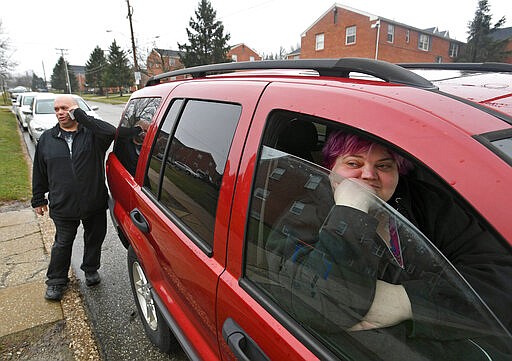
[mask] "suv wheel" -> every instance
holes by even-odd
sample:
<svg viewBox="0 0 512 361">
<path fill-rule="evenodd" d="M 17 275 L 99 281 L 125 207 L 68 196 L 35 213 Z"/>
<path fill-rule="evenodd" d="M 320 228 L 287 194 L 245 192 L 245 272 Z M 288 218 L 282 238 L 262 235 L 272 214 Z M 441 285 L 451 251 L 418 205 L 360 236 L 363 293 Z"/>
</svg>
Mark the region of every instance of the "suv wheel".
<svg viewBox="0 0 512 361">
<path fill-rule="evenodd" d="M 143 270 L 131 245 L 128 250 L 128 267 L 131 287 L 138 312 L 146 334 L 152 343 L 158 347 L 163 353 L 169 353 L 177 348 L 178 344 L 169 329 L 151 294 L 151 285 L 147 279 Z"/>
</svg>

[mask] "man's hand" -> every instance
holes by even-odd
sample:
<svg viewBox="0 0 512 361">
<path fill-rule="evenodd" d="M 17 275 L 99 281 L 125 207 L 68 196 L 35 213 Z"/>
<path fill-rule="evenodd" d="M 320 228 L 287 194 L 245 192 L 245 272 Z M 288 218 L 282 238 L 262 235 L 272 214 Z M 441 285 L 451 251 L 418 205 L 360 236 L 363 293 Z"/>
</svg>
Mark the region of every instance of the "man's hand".
<svg viewBox="0 0 512 361">
<path fill-rule="evenodd" d="M 361 322 L 351 327 L 348 331 L 355 331 L 368 330 L 393 326 L 399 323 L 412 318 L 412 310 L 410 301 L 403 285 L 394 285 L 377 279 L 375 296 L 372 304 L 368 312 Z"/>
<path fill-rule="evenodd" d="M 42 216 L 47 212 L 48 212 L 48 208 L 47 205 L 42 205 L 44 206 L 41 206 L 34 208 L 36 214 Z"/>
</svg>

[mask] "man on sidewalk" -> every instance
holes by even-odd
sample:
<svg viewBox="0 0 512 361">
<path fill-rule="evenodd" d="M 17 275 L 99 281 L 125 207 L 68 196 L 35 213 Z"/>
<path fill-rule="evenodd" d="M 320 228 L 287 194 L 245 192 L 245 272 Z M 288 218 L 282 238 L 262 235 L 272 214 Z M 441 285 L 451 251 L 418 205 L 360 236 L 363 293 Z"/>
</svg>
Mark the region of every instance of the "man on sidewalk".
<svg viewBox="0 0 512 361">
<path fill-rule="evenodd" d="M 37 145 L 33 164 L 33 189 L 32 206 L 38 215 L 43 215 L 50 207 L 50 215 L 55 225 L 56 230 L 54 243 L 52 247 L 50 263 L 47 272 L 47 287 L 45 299 L 57 301 L 61 299 L 69 281 L 68 277 L 73 243 L 81 221 L 84 229 L 84 253 L 81 268 L 85 273 L 86 285 L 93 286 L 100 282 L 98 271 L 100 265 L 101 249 L 106 233 L 106 214 L 108 194 L 105 182 L 105 172 L 104 165 L 105 155 L 115 135 L 115 127 L 106 122 L 87 115 L 78 105 L 72 95 L 66 94 L 55 97 L 54 107 L 58 122 L 55 127 L 44 132 Z M 48 193 L 48 199 L 44 196 Z"/>
</svg>

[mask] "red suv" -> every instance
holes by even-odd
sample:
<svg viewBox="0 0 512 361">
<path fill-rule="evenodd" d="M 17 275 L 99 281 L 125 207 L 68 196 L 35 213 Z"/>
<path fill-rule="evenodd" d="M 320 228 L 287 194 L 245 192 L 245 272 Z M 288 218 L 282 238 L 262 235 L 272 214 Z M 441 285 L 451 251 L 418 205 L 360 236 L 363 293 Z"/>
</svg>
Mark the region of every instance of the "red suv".
<svg viewBox="0 0 512 361">
<path fill-rule="evenodd" d="M 128 249 L 128 269 L 134 297 L 148 337 L 165 353 L 180 345 L 192 360 L 512 360 L 512 232 L 511 221 L 512 190 L 512 118 L 497 108 L 443 92 L 429 81 L 400 66 L 379 61 L 349 58 L 216 64 L 180 70 L 156 76 L 144 88 L 133 93 L 122 116 L 113 150 L 107 161 L 107 175 L 112 198 L 111 211 L 119 236 Z M 336 188 L 346 181 L 325 162 L 329 145 L 338 134 L 346 134 L 391 156 L 377 161 L 374 172 L 385 174 L 401 159 L 400 183 L 404 177 L 416 188 L 409 205 L 413 209 L 421 202 L 437 203 L 436 211 L 426 208 L 430 214 L 405 217 L 400 207 L 372 195 L 380 192 L 354 184 L 347 196 L 364 194 L 371 207 L 351 218 L 342 218 Z M 405 316 L 390 322 L 372 321 L 401 311 Z M 345 167 L 359 168 L 357 159 L 346 162 Z M 422 216 L 431 232 L 420 227 Z M 380 232 L 380 224 L 390 225 L 388 230 Z M 510 73 L 511 66 L 499 70 Z"/>
</svg>

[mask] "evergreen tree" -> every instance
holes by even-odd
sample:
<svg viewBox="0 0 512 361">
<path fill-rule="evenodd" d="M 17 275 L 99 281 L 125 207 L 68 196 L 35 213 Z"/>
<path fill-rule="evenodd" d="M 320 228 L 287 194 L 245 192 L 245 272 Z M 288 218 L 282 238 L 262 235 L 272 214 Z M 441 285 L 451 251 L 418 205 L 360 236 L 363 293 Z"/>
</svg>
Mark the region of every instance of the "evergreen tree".
<svg viewBox="0 0 512 361">
<path fill-rule="evenodd" d="M 128 64 L 127 54 L 118 46 L 115 40 L 114 40 L 109 48 L 108 63 L 103 78 L 104 84 L 109 87 L 115 87 L 119 88 L 120 95 L 123 96 L 123 87 L 130 87 L 134 82 L 134 76 Z"/>
<path fill-rule="evenodd" d="M 103 50 L 97 45 L 91 54 L 89 59 L 86 63 L 85 68 L 85 79 L 88 86 L 96 89 L 96 94 L 103 95 L 103 89 L 104 85 L 103 80 L 104 74 L 106 71 L 108 63 Z"/>
<path fill-rule="evenodd" d="M 64 59 L 61 55 L 52 72 L 51 79 L 51 85 L 53 89 L 60 90 L 67 94 L 68 90 L 66 71 L 66 65 L 68 71 L 71 88 L 71 91 L 75 90 L 76 92 L 78 89 L 78 82 L 74 73 L 70 70 L 69 65 L 66 60 L 66 63 Z"/>
<path fill-rule="evenodd" d="M 487 0 L 479 0 L 474 19 L 468 23 L 468 41 L 464 51 L 457 59 L 458 62 L 479 62 L 494 61 L 498 62 L 503 60 L 508 54 L 506 50 L 507 41 L 493 41 L 491 35 L 505 23 L 505 17 L 502 17 L 491 29 L 491 22 L 490 7 Z"/>
<path fill-rule="evenodd" d="M 34 73 L 32 75 L 32 82 L 31 86 L 32 90 L 36 91 L 41 90 L 46 90 L 47 88 L 45 81 Z"/>
<path fill-rule="evenodd" d="M 185 67 L 189 67 L 199 65 L 228 62 L 227 54 L 230 48 L 227 43 L 230 38 L 230 33 L 224 34 L 224 27 L 221 21 L 216 20 L 216 13 L 209 0 L 201 0 L 195 13 L 196 21 L 191 17 L 189 23 L 190 28 L 186 29 L 190 45 L 177 43 L 180 51 L 180 60 Z"/>
</svg>

